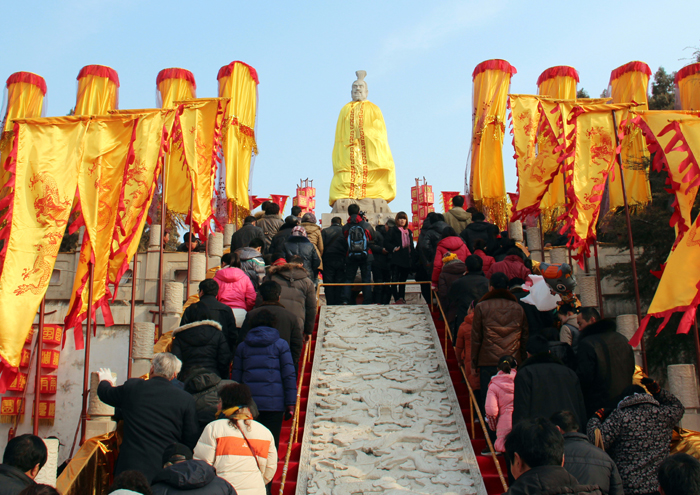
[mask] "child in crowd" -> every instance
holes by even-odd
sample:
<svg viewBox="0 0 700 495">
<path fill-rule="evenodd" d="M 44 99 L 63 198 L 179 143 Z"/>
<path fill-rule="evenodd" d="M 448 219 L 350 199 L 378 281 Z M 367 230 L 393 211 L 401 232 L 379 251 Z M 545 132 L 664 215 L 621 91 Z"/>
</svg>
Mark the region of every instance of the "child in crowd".
<svg viewBox="0 0 700 495">
<path fill-rule="evenodd" d="M 516 374 L 516 360 L 511 356 L 504 356 L 499 359 L 497 367 L 499 371 L 496 375 L 492 377 L 489 384 L 485 407 L 489 427 L 497 432 L 497 438 L 494 448 L 497 453 L 505 452 L 505 439 L 512 428 L 512 419 L 514 396 L 514 381 Z"/>
</svg>

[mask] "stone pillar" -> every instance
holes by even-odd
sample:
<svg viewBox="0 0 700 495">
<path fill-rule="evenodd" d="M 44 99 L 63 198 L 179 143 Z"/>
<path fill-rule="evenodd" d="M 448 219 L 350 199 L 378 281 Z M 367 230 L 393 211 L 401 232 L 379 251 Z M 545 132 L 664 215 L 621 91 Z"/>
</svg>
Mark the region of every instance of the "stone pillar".
<svg viewBox="0 0 700 495">
<path fill-rule="evenodd" d="M 161 224 L 152 224 L 150 228 L 149 246 L 149 250 L 153 249 L 158 250 L 160 249 L 159 240 L 162 238 L 161 233 Z"/>
<path fill-rule="evenodd" d="M 567 255 L 568 257 L 568 249 L 565 247 L 553 247 L 550 251 L 550 255 L 551 263 L 555 264 L 568 263 Z"/>
<path fill-rule="evenodd" d="M 523 236 L 523 230 L 522 223 L 519 219 L 517 221 L 509 223 L 509 235 L 512 240 L 519 242 L 523 242 L 524 237 Z"/>
<path fill-rule="evenodd" d="M 583 307 L 594 307 L 598 308 L 597 285 L 595 276 L 582 276 L 577 278 L 580 300 Z"/>
<path fill-rule="evenodd" d="M 141 275 L 144 271 L 138 273 L 146 279 L 144 285 L 144 304 L 157 304 L 158 283 L 160 264 L 160 252 L 161 228 L 160 224 L 153 224 L 150 228 L 150 234 L 148 250 L 146 258 L 145 275 Z"/>
<path fill-rule="evenodd" d="M 618 315 L 616 319 L 617 332 L 622 334 L 629 340 L 633 337 L 639 326 L 639 322 L 636 314 L 626 314 L 622 315 Z M 641 344 L 634 348 L 635 363 L 640 366 L 642 366 L 643 360 L 641 352 Z"/>
<path fill-rule="evenodd" d="M 164 299 L 164 303 L 163 328 L 161 333 L 165 333 L 178 327 L 183 309 L 184 284 L 177 282 L 170 282 L 165 284 Z M 198 290 L 196 288 L 194 294 L 196 294 Z"/>
<path fill-rule="evenodd" d="M 231 238 L 235 231 L 235 225 L 233 224 L 225 224 L 224 227 L 223 238 L 224 248 L 232 246 L 231 245 Z"/>
<path fill-rule="evenodd" d="M 221 266 L 221 257 L 223 256 L 224 242 L 224 236 L 221 232 L 216 232 L 209 235 L 208 242 L 208 252 L 207 269 Z"/>
<path fill-rule="evenodd" d="M 47 461 L 41 469 L 34 480 L 36 483 L 49 485 L 55 488 L 56 487 L 59 447 L 60 443 L 59 439 L 53 438 L 49 438 L 47 439 L 42 439 L 47 447 L 48 455 Z"/>
<path fill-rule="evenodd" d="M 116 422 L 112 421 L 112 417 L 114 414 L 114 408 L 102 402 L 99 398 L 97 393 L 97 389 L 100 382 L 98 372 L 91 372 L 89 401 L 87 414 L 90 419 L 87 422 L 85 436 L 87 439 L 113 431 L 116 427 Z M 112 373 L 113 380 L 116 384 L 117 377 L 116 373 Z"/>
<path fill-rule="evenodd" d="M 698 384 L 694 365 L 689 364 L 668 365 L 667 372 L 668 370 L 669 391 L 679 399 L 683 404 L 685 408 L 685 412 L 680 424 L 681 427 L 695 431 L 700 431 L 700 400 L 698 394 Z"/>
<path fill-rule="evenodd" d="M 132 377 L 139 377 L 149 373 L 151 365 L 155 335 L 155 324 L 150 322 L 134 322 L 134 332 L 132 352 L 132 357 L 133 361 L 132 368 Z"/>
<path fill-rule="evenodd" d="M 190 269 L 190 279 L 188 282 L 190 285 L 190 294 L 197 294 L 199 290 L 198 286 L 200 282 L 204 280 L 206 276 L 207 266 L 207 257 L 205 253 L 192 253 Z"/>
<path fill-rule="evenodd" d="M 543 262 L 542 244 L 541 240 L 540 231 L 538 227 L 527 227 L 526 232 L 527 246 L 530 252 L 532 260 Z"/>
</svg>

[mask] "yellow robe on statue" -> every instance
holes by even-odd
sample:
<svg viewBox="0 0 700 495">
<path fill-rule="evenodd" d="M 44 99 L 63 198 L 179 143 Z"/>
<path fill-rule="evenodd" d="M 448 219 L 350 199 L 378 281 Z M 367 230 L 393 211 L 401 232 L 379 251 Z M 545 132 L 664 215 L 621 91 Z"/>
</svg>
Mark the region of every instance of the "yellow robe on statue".
<svg viewBox="0 0 700 495">
<path fill-rule="evenodd" d="M 378 106 L 366 100 L 349 102 L 341 110 L 337 124 L 332 158 L 334 174 L 330 188 L 329 203 L 332 207 L 336 200 L 345 198 L 356 199 L 383 199 L 390 203 L 396 196 L 395 166 L 389 145 L 386 128 L 382 113 Z"/>
</svg>

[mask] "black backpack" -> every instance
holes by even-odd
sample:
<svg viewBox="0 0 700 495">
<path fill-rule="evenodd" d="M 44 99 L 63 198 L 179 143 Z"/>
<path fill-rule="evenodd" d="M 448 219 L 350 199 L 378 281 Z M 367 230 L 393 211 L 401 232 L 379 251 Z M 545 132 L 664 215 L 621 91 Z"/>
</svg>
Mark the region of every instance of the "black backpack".
<svg viewBox="0 0 700 495">
<path fill-rule="evenodd" d="M 367 234 L 364 228 L 358 224 L 350 226 L 348 233 L 348 257 L 358 259 L 366 258 L 368 254 L 368 243 Z"/>
</svg>

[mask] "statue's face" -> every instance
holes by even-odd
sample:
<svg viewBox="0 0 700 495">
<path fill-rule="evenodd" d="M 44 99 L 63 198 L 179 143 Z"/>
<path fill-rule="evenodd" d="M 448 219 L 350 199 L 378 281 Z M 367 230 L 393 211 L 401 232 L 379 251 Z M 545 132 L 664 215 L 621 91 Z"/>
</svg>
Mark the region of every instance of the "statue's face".
<svg viewBox="0 0 700 495">
<path fill-rule="evenodd" d="M 368 91 L 366 82 L 362 81 L 355 81 L 352 86 L 352 89 L 351 93 L 353 101 L 363 101 L 367 99 Z"/>
</svg>

